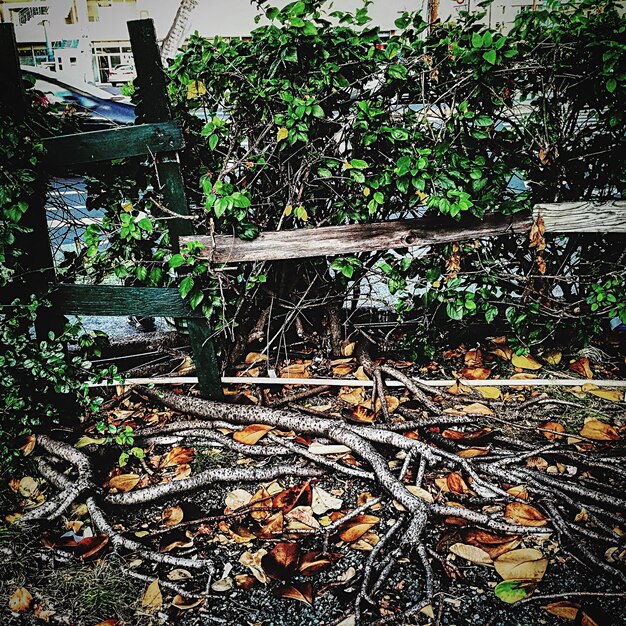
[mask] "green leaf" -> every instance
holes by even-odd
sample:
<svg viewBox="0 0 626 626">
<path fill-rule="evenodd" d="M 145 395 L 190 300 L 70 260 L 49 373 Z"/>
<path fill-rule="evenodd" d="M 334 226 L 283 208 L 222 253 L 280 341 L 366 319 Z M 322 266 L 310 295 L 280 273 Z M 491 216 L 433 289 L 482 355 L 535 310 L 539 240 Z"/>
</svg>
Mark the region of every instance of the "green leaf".
<svg viewBox="0 0 626 626">
<path fill-rule="evenodd" d="M 406 80 L 407 76 L 407 71 L 406 67 L 402 65 L 395 64 L 389 66 L 388 71 L 388 75 L 392 78 L 402 80 Z"/>
<path fill-rule="evenodd" d="M 495 50 L 489 50 L 482 55 L 485 60 L 489 63 L 493 65 L 495 65 L 497 57 L 497 54 Z"/>
<path fill-rule="evenodd" d="M 512 581 L 502 581 L 495 587 L 494 592 L 497 597 L 502 601 L 508 604 L 513 604 L 528 597 L 534 590 L 535 584 L 523 581 L 514 580 Z"/>
<path fill-rule="evenodd" d="M 615 78 L 610 78 L 606 83 L 606 88 L 609 93 L 611 93 L 615 92 L 617 86 L 617 82 Z"/>
<path fill-rule="evenodd" d="M 204 293 L 201 291 L 195 291 L 191 296 L 189 300 L 190 305 L 193 311 L 194 310 L 195 310 L 200 303 L 201 303 L 204 298 Z"/>
<path fill-rule="evenodd" d="M 446 309 L 449 318 L 459 321 L 463 319 L 463 312 L 464 308 L 462 303 L 459 304 L 455 303 L 448 303 Z"/>
<path fill-rule="evenodd" d="M 314 36 L 318 34 L 318 30 L 317 29 L 313 23 L 309 21 L 306 21 L 301 31 L 303 35 L 312 36 Z"/>
<path fill-rule="evenodd" d="M 481 114 L 482 115 L 478 115 L 475 119 L 475 122 L 477 126 L 486 127 L 493 125 L 493 121 L 491 117 L 487 115 Z"/>
<path fill-rule="evenodd" d="M 216 134 L 212 134 L 209 138 L 209 147 L 211 151 L 213 151 L 217 145 L 219 140 L 219 136 Z"/>
<path fill-rule="evenodd" d="M 171 257 L 169 264 L 170 269 L 175 269 L 185 264 L 187 262 L 186 261 L 182 254 L 176 254 Z"/>
<path fill-rule="evenodd" d="M 180 292 L 182 298 L 186 298 L 194 286 L 194 280 L 191 276 L 187 276 L 182 281 L 179 288 Z"/>
<path fill-rule="evenodd" d="M 321 118 L 325 117 L 325 113 L 321 106 L 317 105 L 313 105 L 313 110 L 312 112 L 314 117 Z"/>
<path fill-rule="evenodd" d="M 148 218 L 142 218 L 138 223 L 139 228 L 149 233 L 151 233 L 153 229 L 152 221 Z"/>
<path fill-rule="evenodd" d="M 353 168 L 358 169 L 366 169 L 368 166 L 367 162 L 363 160 L 359 159 L 351 159 L 350 164 Z"/>
<path fill-rule="evenodd" d="M 472 47 L 478 49 L 476 48 L 481 48 L 483 44 L 483 37 L 478 33 L 473 33 L 472 36 Z"/>
<path fill-rule="evenodd" d="M 328 178 L 332 177 L 332 173 L 329 169 L 325 168 L 319 168 L 317 172 L 318 176 L 321 178 Z"/>
<path fill-rule="evenodd" d="M 215 214 L 218 218 L 222 216 L 229 206 L 229 198 L 225 197 L 217 199 L 214 205 L 214 210 Z"/>
</svg>

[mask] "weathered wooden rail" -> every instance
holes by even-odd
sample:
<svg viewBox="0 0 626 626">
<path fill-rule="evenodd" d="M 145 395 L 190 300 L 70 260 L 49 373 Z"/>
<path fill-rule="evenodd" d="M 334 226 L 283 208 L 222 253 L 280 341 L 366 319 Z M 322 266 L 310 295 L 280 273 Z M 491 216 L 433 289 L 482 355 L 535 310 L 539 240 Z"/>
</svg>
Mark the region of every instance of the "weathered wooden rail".
<svg viewBox="0 0 626 626">
<path fill-rule="evenodd" d="M 208 236 L 194 233 L 191 220 L 182 219 L 189 214 L 177 151 L 184 147 L 183 136 L 171 113 L 154 27 L 150 19 L 128 22 L 131 43 L 137 74 L 136 85 L 141 94 L 143 125 L 45 139 L 48 172 L 65 171 L 93 163 L 134 156 L 150 155 L 154 158 L 164 203 L 168 210 L 182 217 L 166 220 L 174 249 L 194 240 L 205 244 L 200 256 L 220 264 L 341 255 L 436 244 L 528 232 L 534 220 L 541 214 L 547 233 L 581 233 L 626 232 L 626 201 L 604 203 L 576 202 L 536 205 L 533 216 L 490 216 L 482 220 L 465 220 L 456 228 L 447 220 L 428 218 L 353 225 L 345 225 L 261 233 L 255 240 L 243 240 L 227 235 Z M 52 313 L 43 313 L 37 324 L 38 335 L 45 336 L 48 330 L 60 329 L 64 314 L 112 316 L 132 314 L 143 316 L 165 316 L 186 319 L 200 388 L 207 397 L 220 398 L 222 393 L 219 369 L 208 326 L 200 313 L 191 310 L 175 288 L 153 288 L 125 286 L 58 284 L 55 277 L 44 206 L 44 188 L 31 204 L 24 223 L 32 230 L 18 243 L 29 253 L 28 262 L 33 275 L 32 292 L 53 283 Z M 16 116 L 23 117 L 25 106 L 12 24 L 0 24 L 0 100 L 9 104 Z M 0 292 L 0 304 L 8 304 L 15 294 Z"/>
</svg>

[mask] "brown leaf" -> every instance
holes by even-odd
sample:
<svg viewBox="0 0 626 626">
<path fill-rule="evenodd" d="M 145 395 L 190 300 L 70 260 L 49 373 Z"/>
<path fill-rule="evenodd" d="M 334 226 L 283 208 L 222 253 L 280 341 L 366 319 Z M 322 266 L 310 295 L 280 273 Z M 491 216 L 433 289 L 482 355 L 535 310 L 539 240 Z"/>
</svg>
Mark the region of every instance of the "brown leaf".
<svg viewBox="0 0 626 626">
<path fill-rule="evenodd" d="M 291 579 L 297 571 L 300 555 L 299 545 L 294 542 L 282 542 L 275 545 L 271 551 L 263 556 L 261 560 L 261 564 L 264 571 L 271 579 L 285 581 Z"/>
<path fill-rule="evenodd" d="M 284 518 L 283 511 L 279 511 L 265 520 L 260 530 L 256 532 L 256 536 L 260 538 L 272 539 L 279 535 L 283 532 Z"/>
<path fill-rule="evenodd" d="M 348 375 L 352 373 L 353 365 L 348 363 L 344 364 L 340 364 L 332 368 L 333 374 L 338 377 L 343 377 Z"/>
<path fill-rule="evenodd" d="M 484 404 L 478 403 L 474 403 L 467 405 L 460 411 L 464 414 L 471 414 L 490 415 L 494 414 L 492 410 Z"/>
<path fill-rule="evenodd" d="M 350 388 L 352 387 L 342 387 L 338 395 L 339 399 L 340 399 L 348 404 L 357 405 L 363 403 L 365 399 L 365 389 L 362 387 Z"/>
<path fill-rule="evenodd" d="M 546 245 L 544 237 L 545 231 L 545 226 L 544 221 L 541 215 L 539 215 L 531 227 L 529 248 L 537 248 L 537 250 L 544 250 Z M 545 165 L 547 163 L 545 150 L 542 148 L 539 153 L 541 162 Z"/>
<path fill-rule="evenodd" d="M 521 549 L 508 552 L 497 558 L 494 563 L 496 571 L 505 580 L 513 580 L 538 581 L 542 579 L 547 568 L 548 561 L 540 551 L 535 549 Z"/>
<path fill-rule="evenodd" d="M 505 511 L 505 519 L 523 526 L 534 526 L 532 527 L 545 526 L 548 522 L 548 518 L 540 511 L 528 504 L 517 502 L 512 502 L 507 505 Z"/>
<path fill-rule="evenodd" d="M 503 537 L 481 529 L 469 528 L 465 528 L 460 531 L 466 543 L 479 547 L 484 550 L 493 560 L 517 547 L 521 542 L 520 536 L 515 535 L 511 535 Z"/>
<path fill-rule="evenodd" d="M 24 456 L 30 455 L 34 449 L 36 444 L 36 438 L 34 434 L 31 434 L 25 437 L 25 442 L 20 448 Z"/>
<path fill-rule="evenodd" d="M 541 608 L 551 614 L 564 619 L 572 621 L 576 619 L 580 608 L 580 604 L 570 601 L 565 600 L 551 603 Z"/>
<path fill-rule="evenodd" d="M 162 524 L 168 527 L 174 526 L 183 521 L 184 515 L 183 509 L 179 505 L 175 505 L 177 506 L 167 507 L 162 513 Z"/>
<path fill-rule="evenodd" d="M 95 535 L 81 539 L 77 544 L 75 550 L 77 554 L 86 560 L 99 554 L 109 543 L 109 537 L 103 533 L 99 533 Z M 100 558 L 101 554 L 97 557 Z"/>
<path fill-rule="evenodd" d="M 160 608 L 163 604 L 163 600 L 161 591 L 159 585 L 158 579 L 156 579 L 149 584 L 144 594 L 142 601 L 142 606 L 147 607 L 151 609 L 156 609 Z"/>
<path fill-rule="evenodd" d="M 366 533 L 381 520 L 380 518 L 370 515 L 358 515 L 346 522 L 339 533 L 339 537 L 345 542 L 350 543 L 358 539 Z"/>
<path fill-rule="evenodd" d="M 251 352 L 246 355 L 245 360 L 245 365 L 251 365 L 255 363 L 259 363 L 267 360 L 267 355 L 255 352 Z"/>
<path fill-rule="evenodd" d="M 346 339 L 342 344 L 341 348 L 341 352 L 343 356 L 350 357 L 354 352 L 356 346 L 356 342 L 350 342 Z"/>
<path fill-rule="evenodd" d="M 9 608 L 12 612 L 19 613 L 23 613 L 29 610 L 33 599 L 31 594 L 25 587 L 19 587 L 10 597 L 8 603 Z"/>
<path fill-rule="evenodd" d="M 616 441 L 620 440 L 620 436 L 615 428 L 610 425 L 595 419 L 590 419 L 585 422 L 579 434 L 590 439 L 601 441 Z"/>
<path fill-rule="evenodd" d="M 285 514 L 289 513 L 292 509 L 299 505 L 310 506 L 312 499 L 312 489 L 308 481 L 284 490 L 273 496 L 271 502 L 272 508 L 279 509 Z"/>
<path fill-rule="evenodd" d="M 483 380 L 489 378 L 492 370 L 488 368 L 481 367 L 477 367 L 473 368 L 465 367 L 460 372 L 462 378 L 469 380 Z"/>
<path fill-rule="evenodd" d="M 206 599 L 202 598 L 192 600 L 188 600 L 179 594 L 177 594 L 172 601 L 172 605 L 181 610 L 187 610 L 198 607 L 204 603 Z"/>
<path fill-rule="evenodd" d="M 457 452 L 457 456 L 464 458 L 472 458 L 480 456 L 488 455 L 491 450 L 487 447 L 470 447 L 464 449 Z"/>
<path fill-rule="evenodd" d="M 235 432 L 233 436 L 234 441 L 247 445 L 254 445 L 270 431 L 273 429 L 273 426 L 261 424 L 252 424 L 245 427 L 243 430 Z"/>
<path fill-rule="evenodd" d="M 331 565 L 332 561 L 330 560 L 329 555 L 322 552 L 314 551 L 304 554 L 300 562 L 298 570 L 301 575 L 306 576 L 311 576 L 316 574 Z"/>
<path fill-rule="evenodd" d="M 549 440 L 556 440 L 563 439 L 563 436 L 556 433 L 565 433 L 565 427 L 561 424 L 557 422 L 549 421 L 542 424 L 541 427 L 544 431 L 542 434 Z M 554 431 L 552 432 L 544 432 L 546 431 Z"/>
<path fill-rule="evenodd" d="M 112 618 L 111 618 L 98 623 L 96 626 L 121 626 L 122 623 L 118 619 Z"/>
<path fill-rule="evenodd" d="M 313 588 L 311 582 L 298 582 L 278 588 L 273 591 L 275 597 L 285 599 L 292 599 L 312 605 L 313 603 Z"/>
<path fill-rule="evenodd" d="M 501 345 L 503 346 L 497 348 L 492 351 L 492 355 L 493 354 L 506 361 L 510 361 L 513 356 L 513 352 L 511 348 L 505 345 Z"/>
<path fill-rule="evenodd" d="M 465 353 L 464 358 L 464 362 L 467 367 L 478 367 L 482 366 L 483 362 L 482 353 L 480 349 L 472 349 Z"/>
<path fill-rule="evenodd" d="M 569 369 L 574 372 L 580 375 L 589 379 L 593 379 L 593 373 L 590 366 L 590 362 L 588 358 L 584 357 L 569 364 Z"/>
<path fill-rule="evenodd" d="M 356 423 L 365 423 L 369 424 L 374 422 L 376 414 L 364 405 L 359 404 L 351 408 L 347 408 L 342 411 L 342 416 L 349 421 Z"/>
<path fill-rule="evenodd" d="M 193 448 L 174 447 L 161 459 L 160 466 L 164 468 L 172 466 L 187 464 L 191 462 L 195 456 L 195 452 Z"/>
<path fill-rule="evenodd" d="M 243 574 L 241 574 L 234 577 L 236 585 L 244 590 L 248 590 L 257 584 L 257 579 L 251 576 Z"/>
</svg>

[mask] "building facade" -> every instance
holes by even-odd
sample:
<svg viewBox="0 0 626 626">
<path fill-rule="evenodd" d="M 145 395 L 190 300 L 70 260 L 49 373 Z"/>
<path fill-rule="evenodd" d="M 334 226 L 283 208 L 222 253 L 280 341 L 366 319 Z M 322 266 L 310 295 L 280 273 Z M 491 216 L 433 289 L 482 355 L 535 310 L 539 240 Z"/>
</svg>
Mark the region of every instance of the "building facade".
<svg viewBox="0 0 626 626">
<path fill-rule="evenodd" d="M 96 83 L 107 81 L 109 72 L 114 66 L 132 63 L 126 21 L 151 17 L 155 22 L 158 37 L 162 40 L 171 29 L 179 4 L 179 0 L 0 0 L 0 21 L 14 23 L 22 65 L 45 65 L 60 73 L 70 72 L 73 77 Z M 198 0 L 186 25 L 190 29 L 206 36 L 245 37 L 257 26 L 254 20 L 258 10 L 247 0 Z M 375 0 L 369 9 L 374 23 L 386 31 L 393 31 L 396 17 L 404 11 L 421 11 L 426 19 L 435 0 Z M 488 9 L 485 19 L 495 28 L 506 29 L 520 11 L 531 7 L 534 0 L 495 0 Z M 441 19 L 453 19 L 458 12 L 477 9 L 478 0 L 438 0 L 438 14 Z M 362 0 L 335 0 L 334 7 L 338 9 L 354 9 L 362 4 Z M 277 0 L 276 4 L 285 3 Z"/>
</svg>

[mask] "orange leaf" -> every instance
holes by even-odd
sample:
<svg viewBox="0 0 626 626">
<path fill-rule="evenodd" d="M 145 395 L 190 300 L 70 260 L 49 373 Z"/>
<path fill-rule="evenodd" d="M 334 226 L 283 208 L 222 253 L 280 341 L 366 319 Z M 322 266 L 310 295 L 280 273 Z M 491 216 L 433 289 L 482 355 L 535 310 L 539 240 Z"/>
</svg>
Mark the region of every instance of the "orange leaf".
<svg viewBox="0 0 626 626">
<path fill-rule="evenodd" d="M 312 491 L 308 481 L 284 490 L 272 497 L 271 504 L 273 508 L 282 510 L 284 514 L 288 513 L 297 505 L 310 506 L 312 499 Z"/>
<path fill-rule="evenodd" d="M 284 599 L 292 599 L 312 605 L 313 603 L 313 588 L 311 582 L 299 582 L 291 585 L 287 585 L 277 589 L 273 592 L 276 597 Z"/>
<path fill-rule="evenodd" d="M 182 522 L 184 516 L 183 509 L 178 505 L 166 508 L 162 513 L 162 522 L 164 525 L 169 527 L 174 526 Z"/>
<path fill-rule="evenodd" d="M 247 445 L 254 445 L 270 431 L 273 429 L 273 426 L 260 424 L 252 424 L 245 427 L 243 430 L 235 432 L 233 436 L 234 441 Z"/>
<path fill-rule="evenodd" d="M 466 379 L 471 380 L 482 380 L 487 379 L 490 375 L 492 370 L 487 368 L 481 367 L 477 367 L 473 368 L 465 367 L 460 372 L 461 376 Z"/>
<path fill-rule="evenodd" d="M 595 419 L 588 419 L 585 423 L 580 432 L 580 435 L 598 441 L 616 441 L 620 440 L 620 436 L 615 428 L 610 425 Z"/>
<path fill-rule="evenodd" d="M 447 476 L 446 481 L 449 490 L 454 493 L 461 494 L 467 493 L 470 490 L 464 480 L 460 474 L 456 472 L 452 472 Z"/>
<path fill-rule="evenodd" d="M 548 522 L 548 518 L 541 512 L 532 506 L 528 504 L 516 502 L 512 502 L 507 505 L 505 511 L 505 517 L 513 522 L 523 526 L 545 526 Z"/>
<path fill-rule="evenodd" d="M 375 525 L 380 521 L 380 518 L 370 515 L 358 515 L 346 522 L 342 527 L 339 536 L 345 542 L 350 543 L 357 540 L 371 529 Z"/>
<path fill-rule="evenodd" d="M 162 458 L 160 465 L 162 467 L 167 467 L 191 463 L 195 455 L 195 452 L 193 448 L 174 447 Z"/>
<path fill-rule="evenodd" d="M 557 422 L 549 421 L 542 424 L 541 428 L 545 430 L 542 434 L 549 440 L 554 440 L 563 439 L 562 435 L 555 433 L 565 433 L 565 427 L 561 424 Z M 544 432 L 546 431 L 555 431 L 553 432 Z"/>
<path fill-rule="evenodd" d="M 17 613 L 24 613 L 30 608 L 33 598 L 30 592 L 25 587 L 20 587 L 10 596 L 8 604 L 10 611 Z"/>
<path fill-rule="evenodd" d="M 520 536 L 515 535 L 511 535 L 503 537 L 481 529 L 467 528 L 461 531 L 463 538 L 468 544 L 477 546 L 482 548 L 493 560 L 517 547 L 521 542 Z"/>
</svg>

